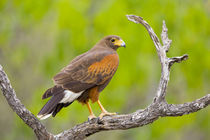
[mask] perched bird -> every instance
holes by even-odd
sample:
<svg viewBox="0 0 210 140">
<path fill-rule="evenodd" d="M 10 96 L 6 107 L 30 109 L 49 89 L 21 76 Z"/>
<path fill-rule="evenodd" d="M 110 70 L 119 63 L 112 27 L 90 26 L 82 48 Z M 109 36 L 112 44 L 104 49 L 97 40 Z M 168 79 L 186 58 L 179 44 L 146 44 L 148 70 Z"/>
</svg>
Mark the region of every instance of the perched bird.
<svg viewBox="0 0 210 140">
<path fill-rule="evenodd" d="M 53 80 L 55 85 L 47 90 L 42 97 L 42 99 L 47 99 L 45 98 L 52 97 L 44 106 L 38 114 L 37 117 L 41 119 L 45 119 L 51 116 L 55 117 L 58 112 L 64 107 L 68 106 L 76 100 L 82 103 L 87 105 L 90 114 L 88 119 L 96 118 L 91 108 L 89 102 L 89 98 L 93 103 L 97 102 L 102 112 L 99 116 L 101 118 L 106 115 L 114 115 L 117 113 L 110 113 L 104 109 L 102 105 L 99 100 L 99 94 L 108 84 L 117 70 L 119 62 L 119 57 L 116 51 L 119 47 L 126 47 L 124 42 L 119 36 L 111 35 L 105 37 L 98 42 L 95 46 L 88 51 L 78 56 L 71 61 L 70 64 L 63 68 L 58 74 L 54 76 Z"/>
</svg>

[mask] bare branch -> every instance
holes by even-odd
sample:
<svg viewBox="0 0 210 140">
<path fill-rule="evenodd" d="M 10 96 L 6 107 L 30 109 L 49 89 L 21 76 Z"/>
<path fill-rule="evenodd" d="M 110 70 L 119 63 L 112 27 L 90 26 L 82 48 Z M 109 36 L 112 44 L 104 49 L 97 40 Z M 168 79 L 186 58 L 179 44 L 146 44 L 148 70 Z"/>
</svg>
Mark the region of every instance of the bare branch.
<svg viewBox="0 0 210 140">
<path fill-rule="evenodd" d="M 148 23 L 144 20 L 143 19 L 143 18 L 138 16 L 132 15 L 126 15 L 128 19 L 129 20 L 135 23 L 139 24 L 139 23 L 143 25 L 147 30 L 150 36 L 153 41 L 153 43 L 154 43 L 157 50 L 158 52 L 162 46 L 161 45 L 159 39 L 153 30 Z"/>
<path fill-rule="evenodd" d="M 65 139 L 83 139 L 95 133 L 102 131 L 112 130 L 116 130 L 120 129 L 123 130 L 132 128 L 139 127 L 152 123 L 160 117 L 171 116 L 180 116 L 188 114 L 195 112 L 204 108 L 210 104 L 210 94 L 207 95 L 190 103 L 179 104 L 177 105 L 164 103 L 164 102 L 160 104 L 158 103 L 151 104 L 150 106 L 143 110 L 139 110 L 131 114 L 124 115 L 110 116 L 105 117 L 101 120 L 97 119 L 92 120 L 76 126 L 69 130 L 63 132 L 57 135 L 56 138 Z"/>
<path fill-rule="evenodd" d="M 166 26 L 165 21 L 163 21 L 163 23 L 161 37 L 164 47 L 164 48 L 167 53 L 169 49 L 172 42 L 173 41 L 169 39 L 168 36 L 168 30 Z"/>
<path fill-rule="evenodd" d="M 180 116 L 191 113 L 196 112 L 206 107 L 210 104 L 210 94 L 203 97 L 192 102 L 177 105 L 173 104 L 169 104 L 165 101 L 166 91 L 168 85 L 170 73 L 170 69 L 172 65 L 176 62 L 178 63 L 188 58 L 187 55 L 176 57 L 168 58 L 166 54 L 170 47 L 171 41 L 168 37 L 168 30 L 164 21 L 163 22 L 161 37 L 163 45 L 161 45 L 159 39 L 153 30 L 148 23 L 138 16 L 132 15 L 127 15 L 127 18 L 131 21 L 142 24 L 147 30 L 156 48 L 161 65 L 161 77 L 157 92 L 153 102 L 146 108 L 142 110 L 137 110 L 136 112 L 129 114 L 103 117 L 102 119 L 94 119 L 75 126 L 74 127 L 59 134 L 55 135 L 48 132 L 43 124 L 29 111 L 25 107 L 16 96 L 14 89 L 13 89 L 7 76 L 0 64 L 0 84 L 3 94 L 7 101 L 10 106 L 16 113 L 27 125 L 33 129 L 38 139 L 63 140 L 67 140 L 71 139 L 80 140 L 85 138 L 95 133 L 102 131 L 114 130 L 121 129 L 123 130 L 132 128 L 139 127 L 152 123 L 160 117 L 173 116 Z"/>
<path fill-rule="evenodd" d="M 166 54 L 168 51 L 170 47 L 170 45 L 172 41 L 168 37 L 168 30 L 166 26 L 165 21 L 163 21 L 162 31 L 161 36 L 163 44 L 162 46 L 157 36 L 154 32 L 153 30 L 148 23 L 141 18 L 141 17 L 133 15 L 127 15 L 128 20 L 132 21 L 139 24 L 139 23 L 143 25 L 146 28 L 150 35 L 156 48 L 159 58 L 161 65 L 161 78 L 156 95 L 155 99 L 154 97 L 154 102 L 158 101 L 159 102 L 165 101 L 166 91 L 170 75 L 170 68 L 173 64 L 175 62 L 182 62 L 180 61 L 185 60 L 188 58 L 187 55 L 186 55 L 182 57 L 176 57 L 169 59 Z"/>
<path fill-rule="evenodd" d="M 178 63 L 179 63 L 183 61 L 188 59 L 188 55 L 186 53 L 185 55 L 176 57 L 173 57 L 169 59 L 169 69 L 175 62 Z"/>
<path fill-rule="evenodd" d="M 48 139 L 53 136 L 46 130 L 46 128 L 31 112 L 25 108 L 25 107 L 17 97 L 15 92 L 11 85 L 9 80 L 6 74 L 3 70 L 2 66 L 0 64 L 0 85 L 2 92 L 11 108 L 15 111 L 18 116 L 30 127 L 32 128 L 38 138 Z"/>
<path fill-rule="evenodd" d="M 163 116 L 180 116 L 188 114 L 199 111 L 200 110 L 206 107 L 210 104 L 210 94 L 207 94 L 207 95 L 203 97 L 192 102 L 190 102 L 182 104 L 175 105 L 173 104 L 165 104 L 167 105 L 166 109 L 163 109 Z"/>
</svg>

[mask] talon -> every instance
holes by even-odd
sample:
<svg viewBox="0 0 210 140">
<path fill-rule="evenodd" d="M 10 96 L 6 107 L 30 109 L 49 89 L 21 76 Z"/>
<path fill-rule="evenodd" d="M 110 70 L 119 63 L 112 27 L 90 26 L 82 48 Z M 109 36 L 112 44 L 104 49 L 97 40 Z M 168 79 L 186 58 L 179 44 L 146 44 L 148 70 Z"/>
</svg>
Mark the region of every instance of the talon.
<svg viewBox="0 0 210 140">
<path fill-rule="evenodd" d="M 88 121 L 93 120 L 91 119 L 98 118 L 93 114 L 88 116 Z"/>
<path fill-rule="evenodd" d="M 109 116 L 116 115 L 118 114 L 114 112 L 115 113 L 106 112 L 102 112 L 99 116 L 100 120 L 101 119 L 105 116 Z"/>
</svg>

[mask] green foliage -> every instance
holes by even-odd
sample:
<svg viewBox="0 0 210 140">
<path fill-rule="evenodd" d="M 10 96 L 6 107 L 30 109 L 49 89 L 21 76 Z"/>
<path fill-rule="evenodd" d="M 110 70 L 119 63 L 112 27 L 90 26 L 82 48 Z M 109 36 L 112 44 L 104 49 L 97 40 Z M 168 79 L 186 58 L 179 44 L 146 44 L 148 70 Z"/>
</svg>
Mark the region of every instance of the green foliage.
<svg viewBox="0 0 210 140">
<path fill-rule="evenodd" d="M 8 74 L 19 98 L 32 113 L 37 114 L 47 100 L 42 101 L 41 97 L 44 91 L 53 85 L 51 79 L 60 69 L 66 65 L 76 56 L 88 50 L 100 39 L 104 36 L 114 34 L 121 36 L 126 43 L 127 49 L 119 48 L 120 63 L 118 71 L 109 85 L 101 94 L 100 98 L 105 107 L 109 111 L 122 113 L 131 113 L 137 109 L 146 107 L 152 100 L 160 78 L 160 66 L 154 45 L 144 27 L 135 24 L 127 20 L 125 14 L 133 14 L 141 16 L 150 24 L 159 36 L 161 32 L 162 20 L 165 20 L 169 31 L 169 36 L 173 41 L 168 56 L 177 56 L 185 53 L 189 54 L 190 59 L 180 64 L 176 64 L 172 67 L 171 76 L 167 93 L 167 99 L 169 103 L 181 103 L 191 101 L 204 95 L 209 93 L 210 77 L 210 9 L 210 1 L 184 0 L 186 1 L 176 0 L 172 1 L 164 0 L 106 0 L 102 1 L 96 0 L 19 0 L 0 0 L 0 62 L 4 67 Z M 130 130 L 123 131 L 101 132 L 87 139 L 124 139 L 134 140 L 138 139 L 149 140 L 157 140 L 170 139 L 174 140 L 185 139 L 189 139 L 193 140 L 210 138 L 210 124 L 209 117 L 210 113 L 209 108 L 204 110 L 187 116 L 173 118 L 162 118 L 150 125 Z M 0 120 L 0 131 L 1 139 L 9 140 L 16 139 L 35 139 L 33 131 L 22 122 L 9 108 L 5 100 L 0 95 L 0 112 L 4 112 Z M 62 110 L 56 117 L 42 121 L 52 133 L 58 133 L 77 124 L 87 120 L 88 113 L 87 108 L 76 102 L 69 107 Z M 93 109 L 97 116 L 100 112 L 98 105 L 93 104 Z"/>
</svg>

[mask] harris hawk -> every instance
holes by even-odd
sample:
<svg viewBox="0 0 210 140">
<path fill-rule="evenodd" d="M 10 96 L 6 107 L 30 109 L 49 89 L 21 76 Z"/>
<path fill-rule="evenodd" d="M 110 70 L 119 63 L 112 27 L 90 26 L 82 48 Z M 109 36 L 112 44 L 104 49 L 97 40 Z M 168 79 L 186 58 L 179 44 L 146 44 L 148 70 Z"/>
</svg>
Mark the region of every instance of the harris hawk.
<svg viewBox="0 0 210 140">
<path fill-rule="evenodd" d="M 43 94 L 42 99 L 51 98 L 44 106 L 38 114 L 37 117 L 41 119 L 45 119 L 51 116 L 55 117 L 58 112 L 64 107 L 68 106 L 76 100 L 82 103 L 87 105 L 90 114 L 88 119 L 96 118 L 91 108 L 89 102 L 89 98 L 93 103 L 97 102 L 102 112 L 99 116 L 99 119 L 106 115 L 113 115 L 117 114 L 106 111 L 99 100 L 99 94 L 108 84 L 117 70 L 119 62 L 119 57 L 116 51 L 119 47 L 125 47 L 124 41 L 118 36 L 114 35 L 110 35 L 105 37 L 98 42 L 95 46 L 88 51 L 78 56 L 71 61 L 70 64 L 65 67 L 57 74 L 53 78 L 54 83 L 55 85 L 51 88 L 50 88 Z"/>
</svg>

